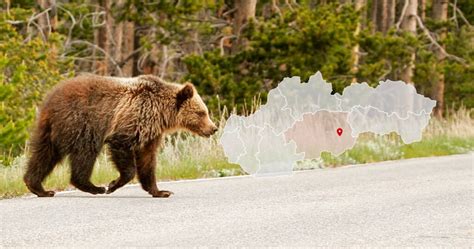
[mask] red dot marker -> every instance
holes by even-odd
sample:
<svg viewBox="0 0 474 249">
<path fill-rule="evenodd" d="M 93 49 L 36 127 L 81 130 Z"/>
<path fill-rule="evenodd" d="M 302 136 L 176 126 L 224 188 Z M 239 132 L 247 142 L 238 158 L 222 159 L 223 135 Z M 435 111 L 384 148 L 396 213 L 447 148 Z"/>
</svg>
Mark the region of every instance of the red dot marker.
<svg viewBox="0 0 474 249">
<path fill-rule="evenodd" d="M 343 129 L 342 128 L 338 128 L 336 131 L 339 137 L 340 136 L 341 136 L 343 132 Z"/>
</svg>

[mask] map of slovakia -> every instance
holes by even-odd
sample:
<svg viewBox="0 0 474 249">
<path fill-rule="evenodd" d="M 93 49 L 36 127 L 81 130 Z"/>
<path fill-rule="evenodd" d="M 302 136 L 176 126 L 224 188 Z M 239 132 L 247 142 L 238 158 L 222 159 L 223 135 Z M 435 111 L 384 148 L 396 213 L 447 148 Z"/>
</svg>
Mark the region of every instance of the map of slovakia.
<svg viewBox="0 0 474 249">
<path fill-rule="evenodd" d="M 305 159 L 313 159 L 321 156 L 321 152 L 326 151 L 338 155 L 352 148 L 360 134 L 366 132 L 382 135 L 392 132 L 399 134 L 404 143 L 412 143 L 421 140 L 422 132 L 427 125 L 436 102 L 417 93 L 415 87 L 400 81 L 384 81 L 374 88 L 365 83 L 355 83 L 345 88 L 341 94 L 332 94 L 332 85 L 323 79 L 321 73 L 317 73 L 310 77 L 307 83 L 302 83 L 299 77 L 286 78 L 275 88 L 269 91 L 266 104 L 261 106 L 256 112 L 248 116 L 231 115 L 227 121 L 219 141 L 229 162 L 238 164 L 248 173 L 254 175 L 281 174 L 291 174 L 298 161 Z"/>
</svg>

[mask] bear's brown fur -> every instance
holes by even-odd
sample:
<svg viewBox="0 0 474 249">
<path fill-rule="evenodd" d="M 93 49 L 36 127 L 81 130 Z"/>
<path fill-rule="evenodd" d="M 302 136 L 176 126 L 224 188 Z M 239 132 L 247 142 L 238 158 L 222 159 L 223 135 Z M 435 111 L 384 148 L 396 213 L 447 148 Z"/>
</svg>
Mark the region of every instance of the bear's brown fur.
<svg viewBox="0 0 474 249">
<path fill-rule="evenodd" d="M 31 155 L 28 162 L 24 180 L 30 191 L 41 197 L 54 196 L 54 191 L 44 191 L 42 182 L 63 158 L 68 155 L 71 165 L 71 183 L 80 190 L 94 194 L 111 193 L 129 182 L 137 174 L 142 187 L 154 197 L 168 197 L 172 192 L 158 190 L 155 177 L 156 152 L 166 134 L 182 129 L 207 137 L 216 132 L 217 128 L 209 118 L 208 110 L 192 84 L 180 85 L 166 82 L 155 76 L 146 75 L 133 78 L 119 78 L 95 76 L 80 76 L 63 82 L 53 89 L 46 98 L 37 119 L 37 126 L 30 141 Z M 108 145 L 112 160 L 120 174 L 119 178 L 111 182 L 108 188 L 94 186 L 90 181 L 94 163 L 104 144 Z"/>
</svg>

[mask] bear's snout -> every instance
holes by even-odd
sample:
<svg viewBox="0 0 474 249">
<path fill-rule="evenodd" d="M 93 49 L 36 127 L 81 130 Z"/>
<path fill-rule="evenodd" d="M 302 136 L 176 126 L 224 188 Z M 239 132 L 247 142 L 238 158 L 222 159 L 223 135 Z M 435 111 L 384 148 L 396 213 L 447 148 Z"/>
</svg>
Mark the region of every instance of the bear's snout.
<svg viewBox="0 0 474 249">
<path fill-rule="evenodd" d="M 209 129 L 206 131 L 205 131 L 203 135 L 206 137 L 209 137 L 214 134 L 218 131 L 218 128 L 214 125 L 209 128 L 211 129 Z"/>
</svg>

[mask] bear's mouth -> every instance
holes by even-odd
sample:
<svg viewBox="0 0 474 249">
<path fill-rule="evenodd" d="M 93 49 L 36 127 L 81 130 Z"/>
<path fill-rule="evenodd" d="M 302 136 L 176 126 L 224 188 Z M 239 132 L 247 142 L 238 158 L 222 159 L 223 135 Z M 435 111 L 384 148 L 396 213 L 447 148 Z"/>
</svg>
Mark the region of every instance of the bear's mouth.
<svg viewBox="0 0 474 249">
<path fill-rule="evenodd" d="M 187 130 L 194 134 L 199 136 L 208 138 L 215 134 L 217 132 L 218 128 L 216 127 L 212 127 L 209 129 L 195 129 L 189 128 L 185 129 Z"/>
<path fill-rule="evenodd" d="M 217 129 L 212 129 L 214 130 L 206 131 L 201 131 L 197 133 L 200 136 L 208 138 L 212 136 L 212 135 L 216 133 Z"/>
<path fill-rule="evenodd" d="M 212 134 L 210 133 L 201 132 L 197 134 L 202 137 L 210 138 Z"/>
</svg>

